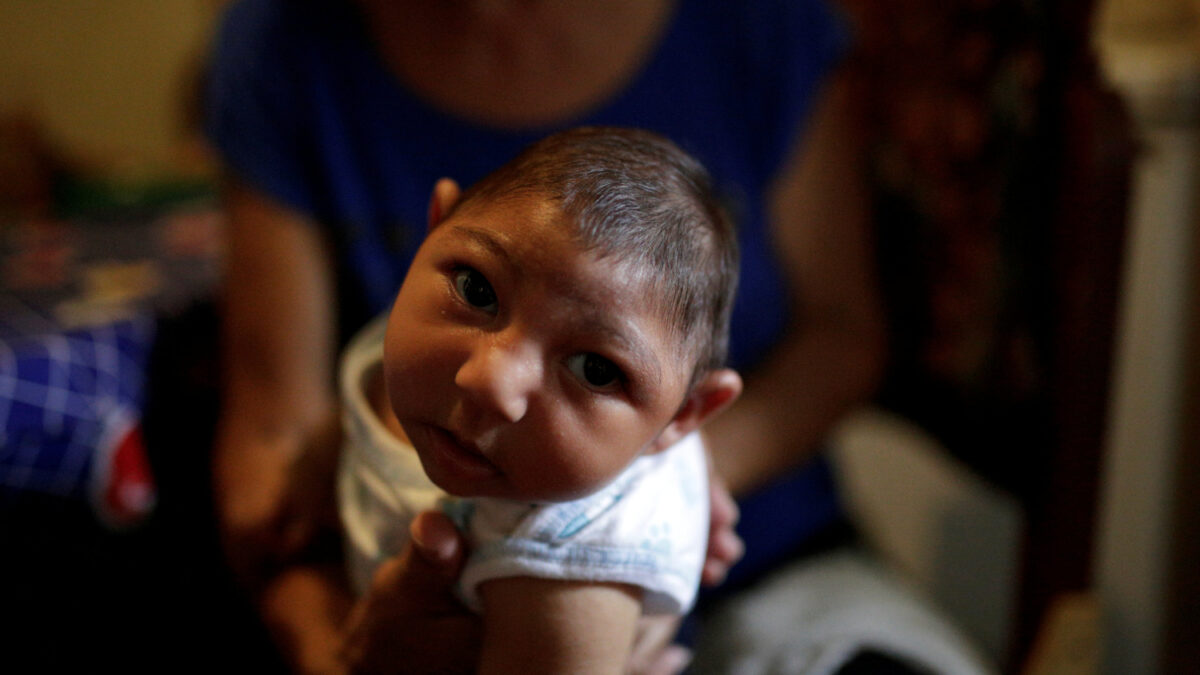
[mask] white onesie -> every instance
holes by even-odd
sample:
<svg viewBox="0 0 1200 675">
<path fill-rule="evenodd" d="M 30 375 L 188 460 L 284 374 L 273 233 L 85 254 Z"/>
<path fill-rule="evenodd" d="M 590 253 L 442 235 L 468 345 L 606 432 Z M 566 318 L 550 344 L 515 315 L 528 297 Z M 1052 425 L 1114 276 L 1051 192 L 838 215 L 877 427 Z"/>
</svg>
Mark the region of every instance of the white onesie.
<svg viewBox="0 0 1200 675">
<path fill-rule="evenodd" d="M 614 480 L 591 495 L 570 502 L 531 503 L 491 498 L 460 499 L 448 496 L 426 478 L 415 451 L 390 433 L 372 411 L 364 386 L 380 373 L 385 319 L 372 321 L 351 343 L 343 356 L 340 375 L 345 439 L 338 478 L 339 510 L 344 527 L 350 576 L 358 593 L 365 591 L 378 564 L 404 547 L 411 518 L 422 509 L 442 508 L 467 536 L 471 551 L 459 584 L 460 597 L 474 610 L 480 611 L 478 588 L 486 580 L 516 576 L 623 583 L 643 588 L 643 613 L 687 613 L 694 601 L 707 545 L 709 511 L 706 460 L 698 434 L 692 434 L 661 453 L 638 458 Z"/>
</svg>

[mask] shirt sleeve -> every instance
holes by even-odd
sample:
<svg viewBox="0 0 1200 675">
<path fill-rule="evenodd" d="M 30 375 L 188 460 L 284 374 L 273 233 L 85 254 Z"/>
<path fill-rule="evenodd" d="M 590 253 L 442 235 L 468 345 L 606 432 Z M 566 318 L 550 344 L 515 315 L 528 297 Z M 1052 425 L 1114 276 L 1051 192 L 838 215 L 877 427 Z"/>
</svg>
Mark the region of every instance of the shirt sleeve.
<svg viewBox="0 0 1200 675">
<path fill-rule="evenodd" d="M 828 76 L 848 52 L 853 40 L 847 18 L 831 0 L 761 0 L 747 6 L 743 33 L 754 75 L 755 102 L 749 112 L 762 132 L 760 152 L 761 164 L 768 179 L 776 173 L 799 137 Z"/>
<path fill-rule="evenodd" d="M 287 9 L 288 3 L 269 0 L 243 0 L 229 5 L 220 21 L 211 47 L 205 102 L 205 133 L 227 168 L 237 177 L 281 202 L 308 214 L 315 212 L 311 192 L 306 188 L 302 113 L 304 109 L 299 82 L 309 57 L 295 47 L 309 41 L 302 35 L 304 23 Z"/>
</svg>

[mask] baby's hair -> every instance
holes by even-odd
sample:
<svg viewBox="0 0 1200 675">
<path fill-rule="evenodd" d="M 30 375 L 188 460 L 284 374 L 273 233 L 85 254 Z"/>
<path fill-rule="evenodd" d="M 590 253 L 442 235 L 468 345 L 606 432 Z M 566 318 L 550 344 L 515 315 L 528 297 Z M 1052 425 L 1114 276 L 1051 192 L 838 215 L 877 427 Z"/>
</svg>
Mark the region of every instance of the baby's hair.
<svg viewBox="0 0 1200 675">
<path fill-rule="evenodd" d="M 528 147 L 521 154 L 468 189 L 459 204 L 463 207 L 476 200 L 495 201 L 517 196 L 542 195 L 556 203 L 575 230 L 574 235 L 581 246 L 602 256 L 616 255 L 636 273 L 644 275 L 659 298 L 668 320 L 695 360 L 692 384 L 707 372 L 722 367 L 727 356 L 729 325 L 738 276 L 737 240 L 732 223 L 715 196 L 711 178 L 700 162 L 661 135 L 643 130 L 612 127 L 582 127 L 554 134 Z"/>
</svg>

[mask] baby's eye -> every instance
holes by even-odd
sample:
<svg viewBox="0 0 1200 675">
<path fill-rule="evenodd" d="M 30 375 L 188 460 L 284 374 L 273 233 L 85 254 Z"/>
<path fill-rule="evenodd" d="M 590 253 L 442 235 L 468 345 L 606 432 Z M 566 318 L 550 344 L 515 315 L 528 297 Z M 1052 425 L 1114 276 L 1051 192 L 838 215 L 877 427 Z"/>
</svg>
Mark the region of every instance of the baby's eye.
<svg viewBox="0 0 1200 675">
<path fill-rule="evenodd" d="M 573 374 L 590 387 L 596 389 L 607 389 L 617 384 L 622 376 L 621 370 L 612 361 L 593 353 L 585 353 L 571 356 L 566 363 Z"/>
<path fill-rule="evenodd" d="M 488 280 L 478 271 L 468 267 L 464 267 L 455 271 L 453 280 L 455 288 L 462 299 L 472 306 L 489 313 L 495 313 L 497 306 L 497 300 L 495 292 Z"/>
</svg>

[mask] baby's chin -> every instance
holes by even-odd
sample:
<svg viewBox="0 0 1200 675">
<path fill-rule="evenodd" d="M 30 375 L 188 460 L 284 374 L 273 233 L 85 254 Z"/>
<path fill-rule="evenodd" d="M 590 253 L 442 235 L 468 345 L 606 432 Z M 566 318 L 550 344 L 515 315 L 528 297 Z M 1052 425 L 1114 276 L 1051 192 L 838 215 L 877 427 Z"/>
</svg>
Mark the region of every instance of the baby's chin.
<svg viewBox="0 0 1200 675">
<path fill-rule="evenodd" d="M 449 496 L 462 499 L 491 499 L 532 504 L 544 504 L 565 503 L 588 496 L 603 487 L 566 489 L 521 489 L 504 480 L 491 482 L 487 485 L 466 485 L 450 480 L 438 480 L 426 469 L 430 480 Z"/>
</svg>

